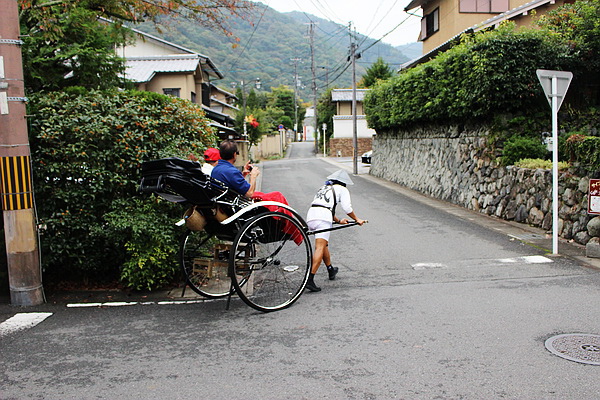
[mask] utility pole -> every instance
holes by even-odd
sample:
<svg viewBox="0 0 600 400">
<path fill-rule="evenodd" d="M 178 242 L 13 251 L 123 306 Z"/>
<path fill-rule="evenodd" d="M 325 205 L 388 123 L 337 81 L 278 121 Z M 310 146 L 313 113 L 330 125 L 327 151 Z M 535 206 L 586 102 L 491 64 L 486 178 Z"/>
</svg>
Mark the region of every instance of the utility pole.
<svg viewBox="0 0 600 400">
<path fill-rule="evenodd" d="M 290 60 L 294 62 L 294 111 L 295 115 L 294 124 L 294 135 L 295 133 L 294 142 L 298 138 L 297 134 L 298 126 L 298 116 L 297 93 L 297 89 L 299 85 L 300 84 L 299 79 L 297 72 L 297 63 L 302 60 L 299 58 L 293 58 Z"/>
<path fill-rule="evenodd" d="M 351 39 L 350 48 L 350 54 L 352 66 L 352 112 L 353 134 L 353 173 L 358 175 L 357 152 L 358 154 L 357 122 L 357 118 L 356 83 L 356 44 L 353 37 L 350 23 L 350 35 Z"/>
<path fill-rule="evenodd" d="M 20 306 L 30 306 L 42 304 L 45 300 L 42 283 L 36 222 L 34 207 L 30 151 L 27 128 L 21 46 L 22 42 L 19 38 L 18 4 L 16 0 L 0 0 L 0 65 L 0 191 L 2 203 L 11 303 Z"/>
<path fill-rule="evenodd" d="M 315 154 L 318 154 L 318 146 L 319 142 L 318 137 L 317 104 L 317 95 L 316 72 L 315 62 L 314 39 L 314 27 L 315 23 L 311 22 L 309 25 L 310 45 L 311 53 L 311 60 L 312 82 L 313 99 L 314 117 L 314 132 L 315 150 Z"/>
</svg>

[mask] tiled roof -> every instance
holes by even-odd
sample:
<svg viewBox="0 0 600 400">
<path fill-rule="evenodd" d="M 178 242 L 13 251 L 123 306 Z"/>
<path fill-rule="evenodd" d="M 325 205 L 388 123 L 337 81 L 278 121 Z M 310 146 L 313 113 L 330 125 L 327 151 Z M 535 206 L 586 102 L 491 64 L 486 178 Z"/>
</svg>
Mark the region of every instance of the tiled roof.
<svg viewBox="0 0 600 400">
<path fill-rule="evenodd" d="M 195 54 L 190 55 L 178 55 L 166 56 L 144 57 L 131 57 L 126 60 L 126 78 L 136 82 L 149 82 L 155 74 L 161 72 L 193 72 L 197 69 L 200 62 L 200 57 Z"/>
<path fill-rule="evenodd" d="M 352 101 L 353 94 L 352 93 L 352 89 L 334 89 L 332 92 L 332 101 Z M 363 101 L 365 95 L 370 89 L 356 89 L 356 101 Z"/>
</svg>

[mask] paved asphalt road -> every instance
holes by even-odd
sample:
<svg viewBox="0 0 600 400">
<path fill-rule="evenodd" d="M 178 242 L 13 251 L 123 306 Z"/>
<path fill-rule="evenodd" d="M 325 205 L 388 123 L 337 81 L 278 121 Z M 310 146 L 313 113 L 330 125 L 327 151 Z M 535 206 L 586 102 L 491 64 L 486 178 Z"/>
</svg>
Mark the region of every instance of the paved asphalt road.
<svg viewBox="0 0 600 400">
<path fill-rule="evenodd" d="M 340 269 L 337 280 L 329 281 L 323 268 L 315 280 L 324 289 L 318 293 L 306 292 L 290 309 L 268 314 L 258 313 L 236 299 L 227 311 L 223 300 L 165 304 L 138 298 L 134 305 L 75 308 L 59 303 L 24 309 L 0 305 L 0 399 L 234 399 L 600 399 L 600 366 L 570 361 L 550 353 L 544 346 L 546 339 L 562 333 L 600 334 L 600 269 L 581 263 L 581 259 L 547 256 L 542 248 L 514 238 L 527 235 L 527 230 L 488 219 L 482 224 L 479 216 L 426 198 L 360 173 L 350 190 L 357 215 L 370 221 L 367 225 L 333 232 L 330 246 L 334 262 Z M 262 190 L 281 190 L 296 210 L 304 215 L 315 191 L 343 160 L 326 161 L 311 154 L 312 143 L 296 143 L 285 160 L 265 162 L 262 166 Z M 46 319 L 27 329 L 8 331 L 5 323 L 17 313 L 47 312 Z"/>
</svg>

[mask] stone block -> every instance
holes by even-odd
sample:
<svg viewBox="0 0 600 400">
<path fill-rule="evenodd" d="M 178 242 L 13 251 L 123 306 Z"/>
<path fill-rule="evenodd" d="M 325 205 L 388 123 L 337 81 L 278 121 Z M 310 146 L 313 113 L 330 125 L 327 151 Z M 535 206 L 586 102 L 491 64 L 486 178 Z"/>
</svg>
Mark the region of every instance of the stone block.
<svg viewBox="0 0 600 400">
<path fill-rule="evenodd" d="M 519 222 L 523 222 L 527 220 L 528 216 L 528 213 L 527 208 L 524 204 L 520 205 L 516 213 L 515 217 L 515 221 Z"/>
<path fill-rule="evenodd" d="M 574 235 L 574 240 L 578 243 L 584 245 L 586 245 L 591 239 L 591 237 L 584 231 L 580 231 Z"/>
<path fill-rule="evenodd" d="M 587 224 L 587 230 L 589 235 L 593 237 L 600 237 L 600 217 L 594 217 L 594 218 L 590 220 Z"/>
<path fill-rule="evenodd" d="M 600 238 L 596 237 L 592 238 L 586 245 L 586 256 L 592 258 L 600 258 Z"/>
</svg>

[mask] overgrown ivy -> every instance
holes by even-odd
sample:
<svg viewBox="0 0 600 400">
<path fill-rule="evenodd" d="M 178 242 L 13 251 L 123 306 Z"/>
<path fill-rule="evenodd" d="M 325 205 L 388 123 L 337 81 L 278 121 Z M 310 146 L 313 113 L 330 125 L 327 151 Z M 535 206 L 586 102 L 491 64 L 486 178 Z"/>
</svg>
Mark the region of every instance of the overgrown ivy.
<svg viewBox="0 0 600 400">
<path fill-rule="evenodd" d="M 121 277 L 125 285 L 138 288 L 152 288 L 164 283 L 173 272 L 176 233 L 172 223 L 165 222 L 180 215 L 180 207 L 159 202 L 141 206 L 138 189 L 141 162 L 174 155 L 185 158 L 199 158 L 205 148 L 216 144 L 216 138 L 201 108 L 185 100 L 148 92 L 92 91 L 72 90 L 33 96 L 29 104 L 30 124 L 29 130 L 32 155 L 34 161 L 34 181 L 39 221 L 43 228 L 41 240 L 42 260 L 46 277 L 58 280 L 82 279 L 111 280 Z M 157 255 L 142 254 L 150 243 L 158 243 Z M 167 272 L 148 274 L 148 268 Z M 123 266 L 138 264 L 137 270 Z M 157 235 L 157 229 L 163 231 L 164 235 Z M 126 209 L 129 220 L 122 214 Z"/>
</svg>

